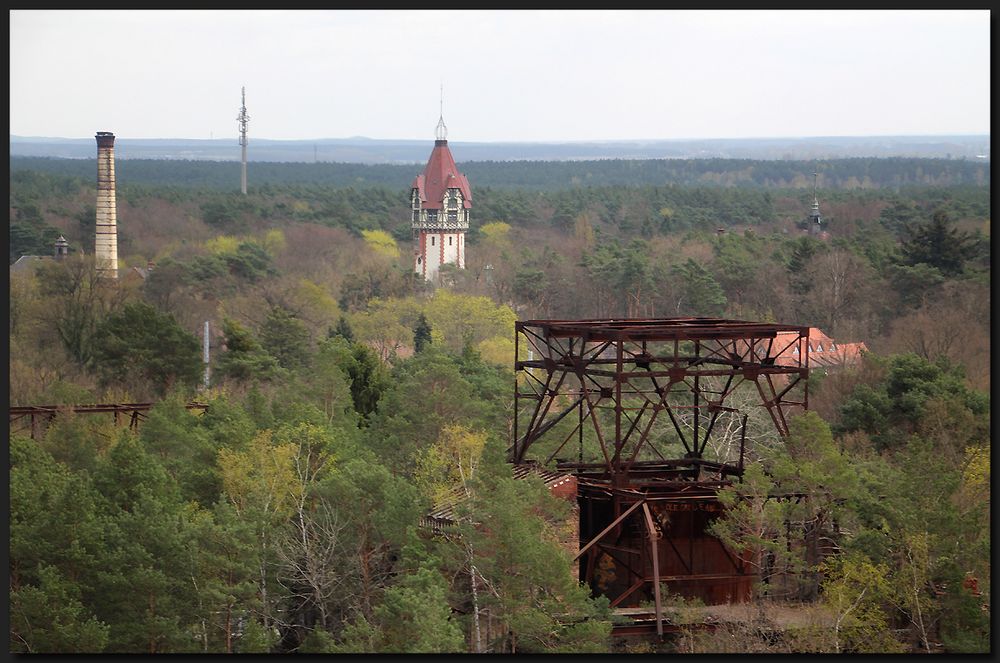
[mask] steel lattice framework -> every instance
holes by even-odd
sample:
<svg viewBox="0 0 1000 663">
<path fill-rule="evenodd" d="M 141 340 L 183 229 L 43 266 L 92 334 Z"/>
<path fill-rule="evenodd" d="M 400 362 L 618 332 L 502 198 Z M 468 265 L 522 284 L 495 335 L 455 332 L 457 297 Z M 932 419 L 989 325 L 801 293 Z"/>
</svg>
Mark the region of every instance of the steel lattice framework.
<svg viewBox="0 0 1000 663">
<path fill-rule="evenodd" d="M 515 369 L 522 376 L 515 391 L 515 441 L 510 450 L 512 462 L 525 462 L 528 449 L 570 413 L 577 410 L 581 424 L 573 432 L 582 432 L 583 421 L 589 420 L 600 444 L 606 470 L 613 475 L 630 471 L 643 447 L 659 454 L 647 435 L 656 419 L 666 414 L 686 451 L 685 458 L 701 458 L 720 412 L 734 410 L 725 406 L 725 399 L 745 382 L 753 382 L 780 435 L 788 435 L 787 410 L 793 407 L 807 408 L 808 327 L 710 318 L 667 318 L 657 319 L 549 321 L 538 320 L 515 322 Z M 693 419 L 693 430 L 687 436 L 677 422 L 678 410 L 687 410 Z M 793 345 L 798 349 L 796 362 L 778 364 L 775 359 Z M 602 409 L 613 413 L 613 431 L 601 422 L 597 414 Z M 722 377 L 726 381 L 721 390 L 704 384 L 703 377 Z M 677 400 L 686 394 L 691 404 L 679 404 Z M 529 358 L 522 361 L 522 348 L 526 348 Z"/>
<path fill-rule="evenodd" d="M 638 602 L 643 593 L 655 599 L 655 628 L 663 635 L 660 582 L 675 583 L 718 602 L 748 597 L 754 571 L 705 530 L 710 520 L 722 510 L 715 493 L 743 473 L 746 414 L 725 403 L 735 391 L 751 383 L 779 435 L 787 436 L 790 410 L 808 407 L 809 326 L 691 317 L 651 319 L 535 320 L 515 322 L 515 422 L 509 460 L 515 464 L 557 462 L 558 469 L 577 476 L 581 546 L 577 554 L 582 578 L 595 592 L 608 595 L 614 608 Z M 702 457 L 722 412 L 743 417 L 739 464 L 706 460 Z M 585 427 L 601 450 L 596 462 L 567 462 L 557 455 L 576 436 L 582 453 Z M 668 459 L 652 431 L 658 421 L 675 435 L 685 451 L 682 459 Z M 575 413 L 576 425 L 564 436 L 571 414 Z"/>
</svg>

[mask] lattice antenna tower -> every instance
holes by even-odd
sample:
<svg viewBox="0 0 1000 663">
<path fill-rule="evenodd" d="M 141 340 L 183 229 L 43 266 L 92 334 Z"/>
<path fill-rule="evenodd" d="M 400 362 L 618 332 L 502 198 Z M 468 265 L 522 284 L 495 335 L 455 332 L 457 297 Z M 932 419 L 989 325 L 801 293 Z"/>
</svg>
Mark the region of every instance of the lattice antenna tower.
<svg viewBox="0 0 1000 663">
<path fill-rule="evenodd" d="M 237 118 L 240 130 L 240 137 L 239 142 L 242 149 L 241 191 L 244 196 L 247 192 L 247 147 L 248 143 L 247 132 L 247 125 L 250 118 L 245 105 L 245 86 L 241 88 L 242 98 L 240 113 Z"/>
</svg>

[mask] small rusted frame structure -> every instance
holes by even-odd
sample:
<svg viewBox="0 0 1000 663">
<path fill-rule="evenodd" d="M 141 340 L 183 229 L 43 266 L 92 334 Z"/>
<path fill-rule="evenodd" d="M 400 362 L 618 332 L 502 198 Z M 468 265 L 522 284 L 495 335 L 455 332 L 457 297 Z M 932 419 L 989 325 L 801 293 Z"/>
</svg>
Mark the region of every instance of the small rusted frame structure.
<svg viewBox="0 0 1000 663">
<path fill-rule="evenodd" d="M 140 403 L 93 404 L 81 405 L 53 405 L 9 406 L 9 424 L 11 431 L 17 427 L 30 430 L 30 436 L 33 440 L 39 432 L 39 424 L 49 425 L 59 413 L 93 414 L 112 413 L 114 424 L 119 425 L 123 419 L 127 418 L 130 429 L 135 430 L 141 420 L 146 419 L 146 413 L 156 404 L 151 402 Z M 184 406 L 189 410 L 207 410 L 207 404 L 191 401 Z"/>
<path fill-rule="evenodd" d="M 660 583 L 665 583 L 680 593 L 714 603 L 748 599 L 755 573 L 704 529 L 721 510 L 716 492 L 743 474 L 746 414 L 726 405 L 727 398 L 750 382 L 781 437 L 787 435 L 789 410 L 808 408 L 808 327 L 712 318 L 664 318 L 660 319 L 536 320 L 515 322 L 515 408 L 514 437 L 508 452 L 511 463 L 537 462 L 576 474 L 580 509 L 580 575 L 594 593 L 609 596 L 612 607 L 635 607 L 645 598 L 654 599 L 656 634 L 663 635 Z M 721 413 L 744 417 L 738 462 L 706 460 L 702 457 Z M 601 451 L 595 462 L 582 462 L 585 428 Z M 668 430 L 685 450 L 682 459 L 670 459 L 663 443 Z M 558 454 L 576 437 L 581 454 L 576 462 L 561 459 Z M 793 347 L 796 361 L 776 363 L 777 357 Z M 566 436 L 562 435 L 574 417 L 577 423 Z M 551 435 L 565 419 L 560 435 Z"/>
</svg>

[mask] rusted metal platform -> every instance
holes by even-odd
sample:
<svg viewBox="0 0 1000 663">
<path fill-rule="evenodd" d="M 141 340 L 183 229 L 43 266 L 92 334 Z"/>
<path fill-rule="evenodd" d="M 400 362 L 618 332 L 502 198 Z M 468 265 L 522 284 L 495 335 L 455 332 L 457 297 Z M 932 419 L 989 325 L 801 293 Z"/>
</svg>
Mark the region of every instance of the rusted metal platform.
<svg viewBox="0 0 1000 663">
<path fill-rule="evenodd" d="M 537 320 L 515 322 L 515 423 L 508 459 L 514 463 L 536 462 L 576 476 L 580 517 L 579 573 L 595 595 L 606 595 L 615 609 L 635 608 L 653 599 L 655 633 L 665 633 L 660 588 L 713 605 L 749 600 L 756 575 L 744 561 L 707 532 L 711 521 L 723 512 L 716 493 L 743 475 L 747 413 L 726 404 L 737 389 L 754 392 L 758 405 L 766 409 L 779 436 L 787 435 L 789 411 L 808 407 L 809 327 L 713 318 L 666 318 L 658 319 Z M 738 458 L 712 461 L 703 457 L 720 417 L 743 417 Z M 597 459 L 583 459 L 585 433 L 600 451 Z M 565 459 L 574 445 L 579 449 L 576 462 Z M 677 445 L 683 450 L 681 459 L 669 457 Z M 776 359 L 790 354 L 797 359 L 780 363 Z M 638 633 L 649 624 L 635 624 Z"/>
</svg>

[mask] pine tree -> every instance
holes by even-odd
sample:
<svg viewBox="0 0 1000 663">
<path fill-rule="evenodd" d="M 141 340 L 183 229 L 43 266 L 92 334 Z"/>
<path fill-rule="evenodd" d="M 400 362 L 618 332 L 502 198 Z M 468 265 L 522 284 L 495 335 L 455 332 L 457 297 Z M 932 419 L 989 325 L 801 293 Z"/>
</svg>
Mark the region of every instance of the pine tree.
<svg viewBox="0 0 1000 663">
<path fill-rule="evenodd" d="M 227 318 L 222 321 L 226 350 L 218 361 L 216 372 L 220 378 L 230 378 L 238 380 L 270 380 L 281 372 L 276 359 L 265 351 L 260 343 L 249 330 L 233 320 Z"/>
<path fill-rule="evenodd" d="M 425 316 L 422 312 L 418 319 L 414 332 L 413 342 L 415 352 L 419 353 L 423 351 L 432 343 L 431 328 Z"/>
<path fill-rule="evenodd" d="M 933 215 L 932 219 L 927 223 L 912 227 L 902 246 L 902 254 L 909 265 L 926 264 L 938 269 L 947 276 L 953 276 L 962 273 L 966 262 L 977 257 L 980 246 L 980 240 L 970 233 L 960 231 L 952 226 L 952 222 L 946 211 L 938 210 Z"/>
<path fill-rule="evenodd" d="M 121 312 L 110 315 L 97 329 L 93 343 L 93 356 L 103 384 L 126 382 L 137 374 L 152 384 L 157 393 L 161 396 L 174 384 L 195 385 L 203 373 L 198 339 L 179 325 L 172 315 L 161 313 L 149 304 L 138 302 L 125 305 Z"/>
</svg>

